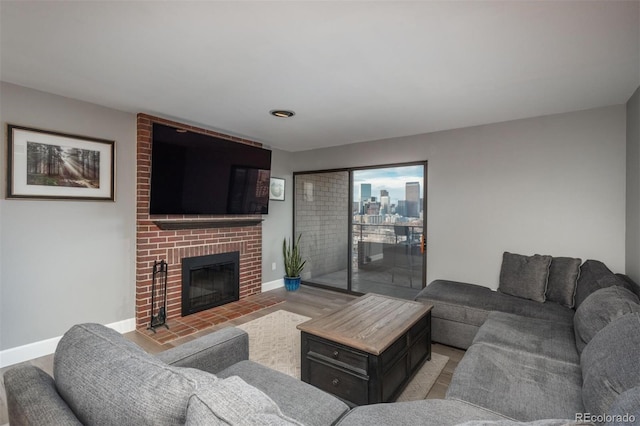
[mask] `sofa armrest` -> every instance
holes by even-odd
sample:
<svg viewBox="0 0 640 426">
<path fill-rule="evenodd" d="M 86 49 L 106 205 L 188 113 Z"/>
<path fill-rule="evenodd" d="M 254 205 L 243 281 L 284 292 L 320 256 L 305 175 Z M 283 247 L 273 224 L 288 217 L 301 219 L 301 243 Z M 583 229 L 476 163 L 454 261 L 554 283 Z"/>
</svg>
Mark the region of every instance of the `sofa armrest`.
<svg viewBox="0 0 640 426">
<path fill-rule="evenodd" d="M 32 365 L 23 365 L 12 368 L 4 373 L 4 383 L 7 399 L 7 404 L 9 423 L 14 425 L 83 425 L 58 393 L 53 378 L 39 368 Z"/>
<path fill-rule="evenodd" d="M 182 367 L 196 368 L 214 374 L 240 361 L 248 360 L 249 352 L 248 336 L 246 332 L 234 327 L 227 327 L 155 355 L 161 360 L 171 365 Z"/>
</svg>

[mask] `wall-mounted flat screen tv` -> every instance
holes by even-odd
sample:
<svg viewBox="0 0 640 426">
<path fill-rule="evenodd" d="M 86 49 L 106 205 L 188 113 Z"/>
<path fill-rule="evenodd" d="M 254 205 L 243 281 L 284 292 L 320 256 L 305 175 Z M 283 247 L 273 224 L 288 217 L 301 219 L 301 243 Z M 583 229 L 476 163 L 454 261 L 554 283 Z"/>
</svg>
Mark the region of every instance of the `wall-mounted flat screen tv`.
<svg viewBox="0 0 640 426">
<path fill-rule="evenodd" d="M 189 131 L 185 132 L 169 126 L 154 123 L 152 131 L 152 149 L 150 199 L 150 214 L 211 215 L 236 214 L 268 214 L 268 209 L 271 160 L 271 151 L 257 147 Z"/>
</svg>

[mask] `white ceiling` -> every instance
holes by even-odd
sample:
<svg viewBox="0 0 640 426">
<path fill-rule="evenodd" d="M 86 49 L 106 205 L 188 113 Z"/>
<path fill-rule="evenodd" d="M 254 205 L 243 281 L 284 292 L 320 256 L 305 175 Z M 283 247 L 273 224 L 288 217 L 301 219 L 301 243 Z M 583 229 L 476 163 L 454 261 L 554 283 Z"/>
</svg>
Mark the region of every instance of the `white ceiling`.
<svg viewBox="0 0 640 426">
<path fill-rule="evenodd" d="M 236 1 L 107 2 L 5 1 L 0 2 L 1 80 L 134 113 L 147 112 L 257 140 L 276 148 L 293 151 L 437 131 L 522 118 L 625 103 L 640 83 L 640 1 L 382 1 L 258 2 Z M 267 113 L 274 108 L 294 109 L 296 117 L 278 120 Z"/>
</svg>

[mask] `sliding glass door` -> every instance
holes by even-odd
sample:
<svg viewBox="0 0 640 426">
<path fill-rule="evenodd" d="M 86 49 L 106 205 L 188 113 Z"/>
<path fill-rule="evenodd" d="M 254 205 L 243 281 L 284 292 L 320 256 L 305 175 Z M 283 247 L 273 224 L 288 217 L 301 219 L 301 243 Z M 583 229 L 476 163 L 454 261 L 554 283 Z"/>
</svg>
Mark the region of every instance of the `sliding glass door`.
<svg viewBox="0 0 640 426">
<path fill-rule="evenodd" d="M 426 162 L 408 164 L 329 171 L 294 173 L 295 198 L 294 203 L 294 235 L 302 234 L 301 250 L 308 262 L 302 277 L 304 283 L 359 293 L 373 292 L 411 299 L 425 286 L 426 245 L 424 221 L 426 201 L 425 190 Z"/>
<path fill-rule="evenodd" d="M 423 218 L 424 191 L 424 165 L 399 166 L 356 170 L 352 171 L 353 181 L 352 247 L 352 271 L 351 290 L 360 293 L 373 292 L 411 299 L 424 287 L 425 246 Z"/>
</svg>

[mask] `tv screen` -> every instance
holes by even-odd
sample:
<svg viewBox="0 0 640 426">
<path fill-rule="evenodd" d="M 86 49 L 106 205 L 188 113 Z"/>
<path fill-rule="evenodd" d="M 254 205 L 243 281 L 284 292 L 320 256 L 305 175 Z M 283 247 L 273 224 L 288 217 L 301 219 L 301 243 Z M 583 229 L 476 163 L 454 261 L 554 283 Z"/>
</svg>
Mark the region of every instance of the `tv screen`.
<svg viewBox="0 0 640 426">
<path fill-rule="evenodd" d="M 169 126 L 153 123 L 150 198 L 150 214 L 214 215 L 231 214 L 268 214 L 268 209 L 271 156 L 271 151 L 256 147 L 189 131 L 185 132 Z"/>
</svg>

